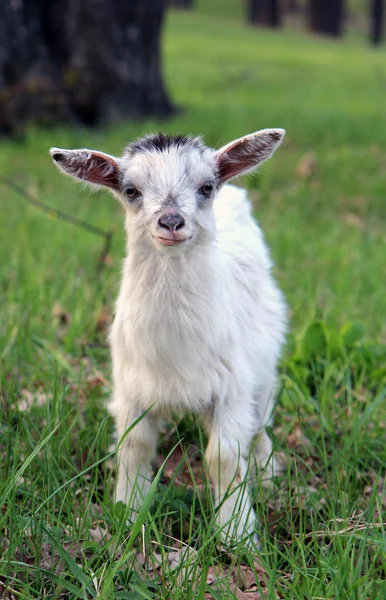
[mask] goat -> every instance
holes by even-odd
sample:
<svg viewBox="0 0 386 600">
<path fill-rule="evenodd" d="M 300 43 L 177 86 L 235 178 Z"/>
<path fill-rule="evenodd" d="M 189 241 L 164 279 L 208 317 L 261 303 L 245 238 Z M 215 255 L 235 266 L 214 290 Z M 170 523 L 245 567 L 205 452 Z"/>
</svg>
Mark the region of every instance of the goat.
<svg viewBox="0 0 386 600">
<path fill-rule="evenodd" d="M 286 304 L 271 274 L 271 260 L 260 229 L 252 216 L 246 191 L 225 182 L 254 168 L 270 157 L 286 133 L 281 129 L 265 129 L 238 139 L 216 151 L 205 146 L 200 138 L 154 134 L 127 145 L 121 159 L 98 151 L 51 149 L 52 158 L 61 171 L 91 185 L 108 187 L 124 206 L 127 237 L 127 251 L 114 322 L 110 334 L 113 374 L 113 394 L 108 408 L 115 418 L 118 437 L 123 440 L 118 451 L 118 477 L 114 500 L 128 503 L 132 520 L 151 484 L 151 463 L 155 453 L 160 420 L 176 412 L 188 411 L 199 414 L 208 433 L 206 460 L 215 491 L 215 501 L 219 508 L 217 518 L 222 537 L 226 543 L 255 540 L 255 516 L 249 494 L 244 492 L 240 501 L 240 488 L 245 490 L 248 460 L 252 443 L 257 436 L 255 459 L 271 476 L 275 469 L 271 440 L 265 429 L 271 418 L 276 380 L 276 369 L 286 330 Z"/>
</svg>

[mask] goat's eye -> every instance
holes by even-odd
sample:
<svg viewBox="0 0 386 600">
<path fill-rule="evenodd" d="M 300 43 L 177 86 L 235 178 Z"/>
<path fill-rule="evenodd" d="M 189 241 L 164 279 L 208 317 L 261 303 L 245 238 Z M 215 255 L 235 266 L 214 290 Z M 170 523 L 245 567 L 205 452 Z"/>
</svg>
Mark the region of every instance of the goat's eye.
<svg viewBox="0 0 386 600">
<path fill-rule="evenodd" d="M 125 194 L 128 199 L 133 200 L 137 198 L 140 194 L 138 190 L 138 189 L 131 185 L 128 185 L 125 189 Z"/>
<path fill-rule="evenodd" d="M 214 184 L 211 182 L 206 182 L 201 186 L 200 190 L 201 194 L 208 197 L 209 196 L 210 196 L 213 191 L 214 187 Z"/>
</svg>

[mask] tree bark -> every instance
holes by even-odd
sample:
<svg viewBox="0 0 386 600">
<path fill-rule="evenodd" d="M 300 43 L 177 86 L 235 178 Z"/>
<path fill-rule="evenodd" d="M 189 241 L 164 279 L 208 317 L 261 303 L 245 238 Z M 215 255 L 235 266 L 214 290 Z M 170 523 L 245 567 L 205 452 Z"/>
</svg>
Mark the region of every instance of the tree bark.
<svg viewBox="0 0 386 600">
<path fill-rule="evenodd" d="M 315 32 L 336 37 L 342 36 L 344 9 L 344 0 L 310 0 L 309 5 L 310 29 Z"/>
<path fill-rule="evenodd" d="M 294 13 L 299 12 L 300 8 L 299 1 L 297 0 L 287 0 L 285 8 L 289 11 L 287 12 Z"/>
<path fill-rule="evenodd" d="M 370 0 L 371 18 L 371 41 L 374 45 L 378 45 L 381 43 L 383 34 L 384 6 L 383 0 Z"/>
<path fill-rule="evenodd" d="M 248 21 L 253 24 L 259 24 L 270 27 L 276 28 L 281 26 L 281 5 L 280 0 L 248 0 Z"/>
<path fill-rule="evenodd" d="M 57 121 L 71 121 L 91 125 L 131 116 L 169 115 L 174 109 L 167 95 L 161 75 L 160 36 L 165 5 L 164 0 L 72 0 L 0 0 L 0 133 L 11 133 L 23 127 L 27 122 L 50 123 Z"/>
<path fill-rule="evenodd" d="M 169 4 L 172 6 L 174 6 L 180 8 L 185 8 L 189 9 L 194 7 L 194 0 L 169 0 Z"/>
</svg>

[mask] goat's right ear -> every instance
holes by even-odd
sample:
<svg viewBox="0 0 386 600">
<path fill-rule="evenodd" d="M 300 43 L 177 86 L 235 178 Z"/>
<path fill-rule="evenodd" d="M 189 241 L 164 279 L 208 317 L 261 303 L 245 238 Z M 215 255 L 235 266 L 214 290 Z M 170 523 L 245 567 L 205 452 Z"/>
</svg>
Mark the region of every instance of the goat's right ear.
<svg viewBox="0 0 386 600">
<path fill-rule="evenodd" d="M 75 178 L 99 186 L 105 186 L 118 191 L 120 187 L 119 174 L 119 159 L 98 151 L 88 150 L 89 149 L 70 150 L 55 148 L 51 148 L 50 153 L 56 165 L 62 172 Z"/>
</svg>

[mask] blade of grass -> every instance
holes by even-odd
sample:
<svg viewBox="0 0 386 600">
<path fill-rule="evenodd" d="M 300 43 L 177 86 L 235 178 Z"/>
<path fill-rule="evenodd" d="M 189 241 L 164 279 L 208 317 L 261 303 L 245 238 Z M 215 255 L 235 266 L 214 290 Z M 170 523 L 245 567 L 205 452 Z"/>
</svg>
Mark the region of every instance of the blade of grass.
<svg viewBox="0 0 386 600">
<path fill-rule="evenodd" d="M 47 436 L 42 438 L 30 455 L 26 459 L 18 470 L 9 477 L 9 480 L 2 495 L 0 497 L 0 506 L 4 504 L 7 497 L 16 481 L 22 476 L 24 472 L 34 459 L 39 453 L 45 445 L 52 437 L 58 429 L 60 424 L 57 424 Z"/>
<path fill-rule="evenodd" d="M 77 579 L 84 589 L 90 594 L 92 598 L 95 598 L 95 590 L 92 585 L 92 581 L 93 577 L 87 577 L 84 573 L 80 567 L 68 552 L 64 549 L 60 543 L 52 533 L 43 525 L 42 527 L 44 532 L 50 541 L 50 542 L 55 549 L 71 571 L 71 572 Z M 84 592 L 83 597 L 87 600 L 87 596 Z"/>
</svg>

